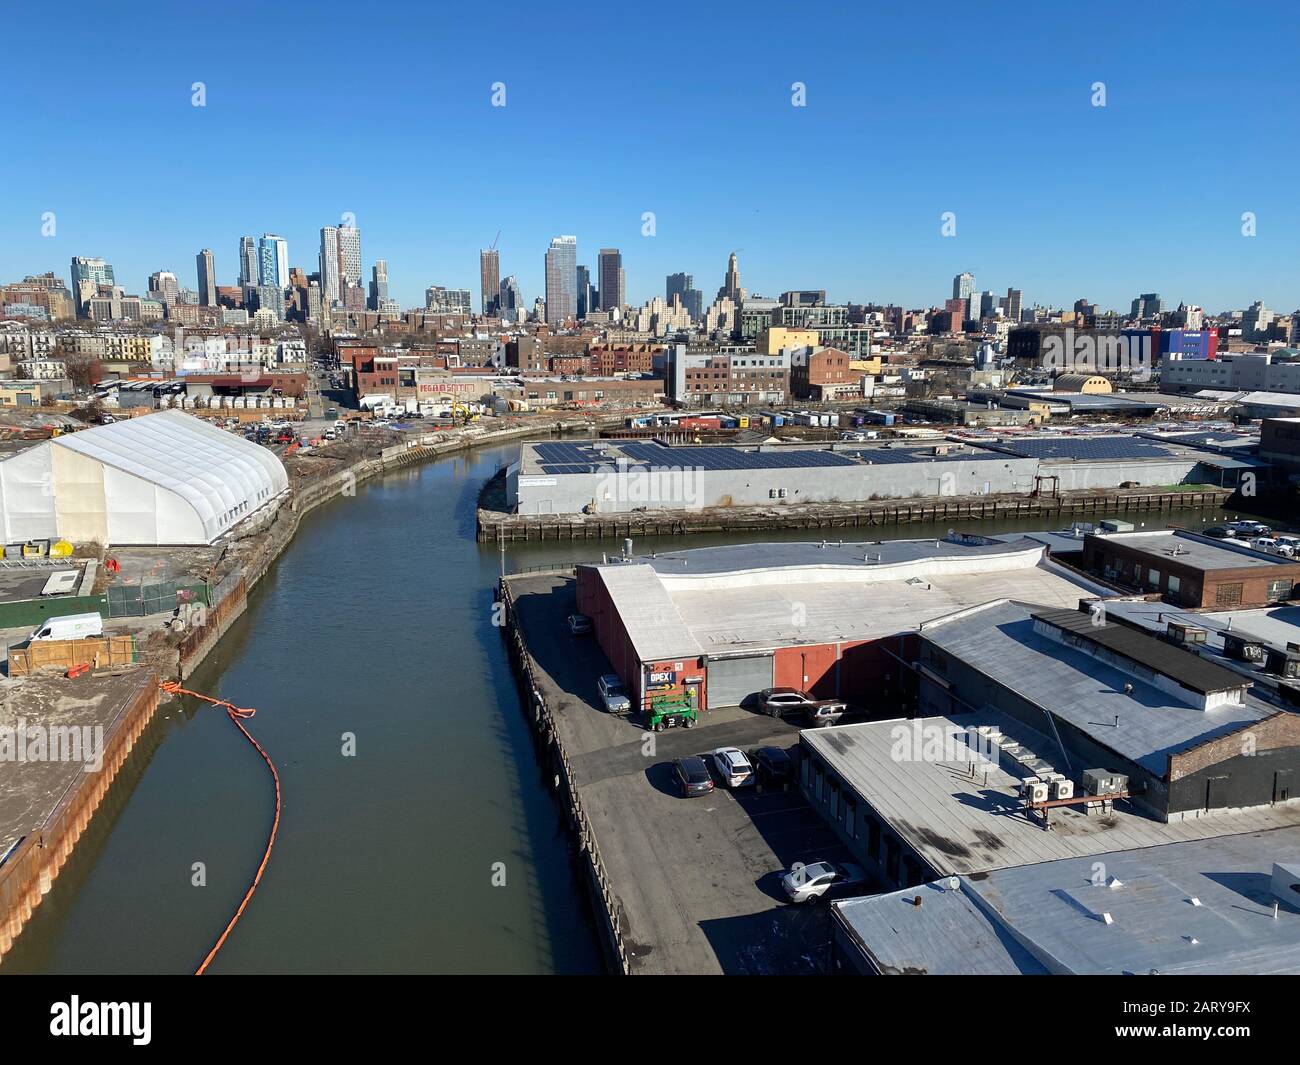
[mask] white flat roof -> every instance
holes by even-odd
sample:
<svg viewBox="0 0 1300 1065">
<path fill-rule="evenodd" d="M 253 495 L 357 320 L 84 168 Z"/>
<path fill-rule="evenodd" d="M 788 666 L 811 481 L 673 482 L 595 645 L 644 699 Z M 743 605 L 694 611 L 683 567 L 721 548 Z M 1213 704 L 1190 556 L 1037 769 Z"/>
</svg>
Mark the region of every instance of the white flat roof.
<svg viewBox="0 0 1300 1065">
<path fill-rule="evenodd" d="M 922 540 L 835 544 L 803 543 L 760 544 L 678 551 L 632 562 L 596 565 L 632 642 L 643 661 L 702 654 L 717 655 L 790 646 L 863 641 L 914 631 L 923 623 L 998 598 L 1015 598 L 1050 607 L 1077 608 L 1080 599 L 1105 593 L 1105 589 L 1045 559 L 1044 545 L 1027 539 L 1006 543 L 977 537 L 966 540 Z"/>
</svg>

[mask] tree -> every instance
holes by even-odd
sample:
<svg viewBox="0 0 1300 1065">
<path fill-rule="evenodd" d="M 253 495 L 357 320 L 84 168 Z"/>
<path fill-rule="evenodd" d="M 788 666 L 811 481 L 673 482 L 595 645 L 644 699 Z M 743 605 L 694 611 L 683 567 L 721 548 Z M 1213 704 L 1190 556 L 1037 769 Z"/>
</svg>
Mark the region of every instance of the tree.
<svg viewBox="0 0 1300 1065">
<path fill-rule="evenodd" d="M 77 391 L 87 390 L 99 382 L 103 376 L 102 364 L 99 359 L 88 355 L 72 355 L 64 357 L 65 371 L 69 380 Z"/>
</svg>

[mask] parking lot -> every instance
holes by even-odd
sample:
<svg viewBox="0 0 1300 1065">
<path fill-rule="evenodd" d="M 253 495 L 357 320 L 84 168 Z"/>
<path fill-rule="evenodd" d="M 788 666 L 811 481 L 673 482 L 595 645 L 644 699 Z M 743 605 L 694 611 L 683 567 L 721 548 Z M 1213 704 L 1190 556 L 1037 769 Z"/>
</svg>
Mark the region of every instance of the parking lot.
<svg viewBox="0 0 1300 1065">
<path fill-rule="evenodd" d="M 827 970 L 830 930 L 826 905 L 789 905 L 780 889 L 779 876 L 796 862 L 843 861 L 850 856 L 793 784 L 786 790 L 723 787 L 714 768 L 715 790 L 703 797 L 683 798 L 672 780 L 672 760 L 726 746 L 798 748 L 797 725 L 734 707 L 706 712 L 696 727 L 649 734 L 638 722 L 607 714 L 600 705 L 595 680 L 610 667 L 594 639 L 569 635 L 564 619 L 575 609 L 572 578 L 538 576 L 512 578 L 518 618 L 545 699 L 552 709 L 628 927 L 634 973 L 819 973 Z"/>
</svg>

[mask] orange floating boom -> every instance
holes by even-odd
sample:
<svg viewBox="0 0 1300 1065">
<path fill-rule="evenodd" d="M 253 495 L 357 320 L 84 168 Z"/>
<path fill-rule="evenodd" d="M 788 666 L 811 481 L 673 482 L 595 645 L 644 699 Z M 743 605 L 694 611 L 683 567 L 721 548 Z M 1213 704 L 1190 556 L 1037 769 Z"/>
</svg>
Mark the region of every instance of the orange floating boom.
<svg viewBox="0 0 1300 1065">
<path fill-rule="evenodd" d="M 184 688 L 178 682 L 160 681 L 160 687 L 166 692 L 177 695 L 189 695 L 225 709 L 231 720 L 266 763 L 273 778 L 275 791 L 275 814 L 263 857 L 254 877 L 237 910 L 194 974 L 203 975 L 244 913 L 256 890 L 270 859 L 280 820 L 282 806 L 281 785 L 277 770 L 266 751 L 243 725 L 242 720 L 256 715 L 256 709 L 238 707 L 229 702 Z"/>
</svg>

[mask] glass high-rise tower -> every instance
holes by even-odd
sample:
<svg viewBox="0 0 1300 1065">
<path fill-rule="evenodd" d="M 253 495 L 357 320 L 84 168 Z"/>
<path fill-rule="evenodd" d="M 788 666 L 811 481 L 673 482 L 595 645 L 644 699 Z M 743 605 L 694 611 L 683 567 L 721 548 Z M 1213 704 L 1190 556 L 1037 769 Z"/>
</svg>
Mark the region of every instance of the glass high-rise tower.
<svg viewBox="0 0 1300 1065">
<path fill-rule="evenodd" d="M 545 308 L 546 320 L 549 325 L 558 326 L 568 319 L 575 318 L 577 311 L 577 289 L 576 236 L 558 236 L 552 240 L 545 257 Z"/>
</svg>

